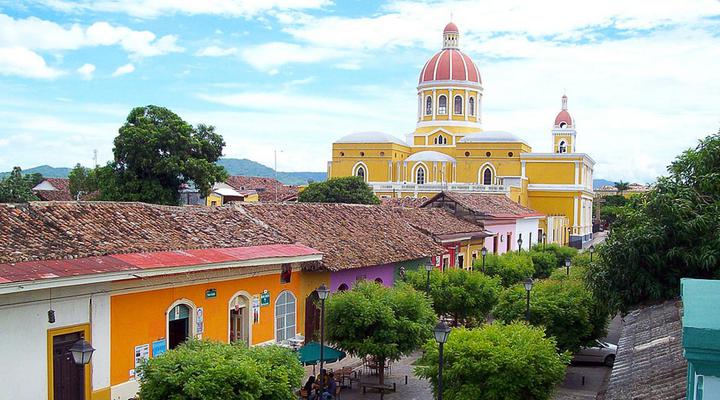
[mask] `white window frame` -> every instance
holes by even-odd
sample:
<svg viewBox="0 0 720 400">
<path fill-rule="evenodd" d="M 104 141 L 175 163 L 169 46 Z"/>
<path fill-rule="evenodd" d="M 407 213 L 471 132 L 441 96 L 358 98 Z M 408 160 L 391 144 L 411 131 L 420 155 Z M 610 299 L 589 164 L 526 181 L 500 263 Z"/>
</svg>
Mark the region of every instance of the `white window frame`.
<svg viewBox="0 0 720 400">
<path fill-rule="evenodd" d="M 447 96 L 443 94 L 438 97 L 438 115 L 447 115 Z M 445 102 L 445 106 L 443 106 L 442 107 L 441 102 L 444 98 Z"/>
<path fill-rule="evenodd" d="M 431 116 L 433 107 L 432 96 L 427 96 L 425 102 L 425 110 L 424 115 L 427 116 Z"/>
<path fill-rule="evenodd" d="M 278 304 L 283 295 L 288 295 L 292 297 L 293 301 L 294 308 L 293 312 L 294 316 L 294 320 L 292 321 L 292 325 L 288 325 L 287 316 L 287 312 L 283 316 L 285 325 L 283 327 L 284 335 L 287 335 L 287 330 L 289 326 L 292 326 L 295 333 L 292 337 L 297 336 L 297 298 L 294 293 L 288 290 L 286 290 L 279 293 L 275 300 L 274 307 L 273 312 L 274 310 L 274 332 L 275 342 L 280 342 L 278 335 L 278 328 L 277 324 L 278 320 L 277 310 Z M 286 337 L 282 340 L 287 340 L 291 337 Z M 283 305 L 287 306 L 287 302 Z"/>
<path fill-rule="evenodd" d="M 470 96 L 468 100 L 468 112 L 469 116 L 475 116 L 475 101 L 474 97 Z"/>
<path fill-rule="evenodd" d="M 463 97 L 460 95 L 456 95 L 455 97 L 454 95 L 453 106 L 453 114 L 456 115 L 462 115 L 463 111 Z M 458 103 L 457 101 L 459 98 L 459 111 L 457 108 Z"/>
</svg>

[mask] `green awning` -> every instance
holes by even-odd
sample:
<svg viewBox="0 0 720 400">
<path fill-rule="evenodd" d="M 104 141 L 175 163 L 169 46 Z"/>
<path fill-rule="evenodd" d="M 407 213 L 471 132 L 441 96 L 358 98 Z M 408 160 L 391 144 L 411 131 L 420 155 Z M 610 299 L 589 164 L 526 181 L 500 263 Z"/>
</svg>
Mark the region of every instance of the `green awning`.
<svg viewBox="0 0 720 400">
<path fill-rule="evenodd" d="M 298 354 L 301 362 L 304 365 L 309 365 L 318 363 L 320 360 L 320 344 L 316 342 L 309 342 L 298 350 Z M 328 346 L 324 346 L 323 354 L 324 362 L 332 363 L 345 358 L 346 354 L 343 352 Z"/>
</svg>

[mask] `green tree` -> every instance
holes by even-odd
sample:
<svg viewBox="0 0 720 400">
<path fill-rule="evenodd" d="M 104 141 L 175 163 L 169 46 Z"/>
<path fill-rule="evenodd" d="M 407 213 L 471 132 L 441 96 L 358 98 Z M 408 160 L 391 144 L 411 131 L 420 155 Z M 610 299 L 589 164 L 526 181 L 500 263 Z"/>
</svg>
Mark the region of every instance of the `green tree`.
<svg viewBox="0 0 720 400">
<path fill-rule="evenodd" d="M 579 251 L 575 248 L 567 246 L 562 246 L 555 243 L 550 243 L 552 244 L 547 244 L 543 249 L 543 245 L 537 245 L 533 247 L 533 250 L 536 250 L 548 252 L 554 254 L 557 262 L 556 267 L 564 267 L 566 258 L 573 258 Z"/>
<path fill-rule="evenodd" d="M 619 195 L 611 195 L 603 197 L 601 201 L 603 206 L 612 206 L 619 207 L 623 206 L 628 203 L 628 199 L 626 197 Z"/>
<path fill-rule="evenodd" d="M 622 195 L 623 192 L 629 189 L 629 183 L 627 182 L 623 182 L 622 180 L 620 181 L 615 183 L 614 185 L 617 190 L 619 195 Z"/>
<path fill-rule="evenodd" d="M 69 173 L 68 177 L 69 179 L 69 189 L 73 198 L 76 198 L 78 194 L 85 195 L 92 193 L 98 190 L 98 185 L 96 171 L 92 169 L 85 167 L 78 163 Z"/>
<path fill-rule="evenodd" d="M 540 250 L 535 246 L 529 253 L 531 257 L 535 271 L 533 278 L 545 278 L 549 277 L 553 270 L 557 269 L 558 261 L 554 252 Z"/>
<path fill-rule="evenodd" d="M 14 167 L 10 174 L 6 178 L 0 179 L 0 203 L 26 203 L 26 202 L 38 200 L 38 197 L 33 193 L 32 188 L 43 179 L 35 174 L 24 175 L 20 167 Z"/>
<path fill-rule="evenodd" d="M 397 360 L 417 349 L 430 337 L 436 320 L 429 300 L 426 296 L 407 285 L 392 288 L 388 288 L 374 282 L 364 281 L 357 283 L 352 290 L 333 294 L 326 303 L 326 330 L 328 342 L 333 343 L 342 350 L 359 357 L 374 356 L 380 366 L 380 384 L 384 384 L 384 366 L 388 360 Z"/>
<path fill-rule="evenodd" d="M 555 279 L 536 280 L 531 292 L 530 313 L 530 323 L 536 325 L 545 327 L 547 334 L 555 337 L 559 348 L 563 350 L 576 351 L 581 347 L 604 335 L 607 322 L 607 314 L 604 308 L 599 306 L 590 291 L 586 289 L 583 281 L 572 277 L 568 279 L 564 274 Z M 497 305 L 493 311 L 493 315 L 500 321 L 509 322 L 517 320 L 524 320 L 526 308 L 526 291 L 521 283 L 505 290 L 501 294 Z M 573 270 L 581 271 L 581 267 Z"/>
<path fill-rule="evenodd" d="M 495 305 L 500 291 L 500 277 L 490 277 L 480 272 L 475 272 L 462 269 L 449 269 L 444 272 L 437 270 L 432 271 L 430 278 L 431 286 L 430 294 L 435 312 L 438 316 L 451 316 L 456 324 L 461 324 L 467 326 L 475 326 L 485 321 L 487 315 Z M 422 292 L 426 290 L 427 275 L 426 271 L 411 271 L 407 273 L 406 281 L 417 290 Z"/>
<path fill-rule="evenodd" d="M 202 196 L 207 196 L 214 183 L 227 179 L 227 174 L 223 167 L 215 164 L 222 154 L 225 142 L 212 126 L 201 124 L 194 127 L 166 108 L 151 105 L 144 107 L 137 107 L 131 111 L 114 142 L 114 161 L 99 169 L 97 173 L 101 199 L 121 201 L 140 201 L 154 203 L 176 205 L 179 200 L 178 190 L 181 185 L 192 181 Z"/>
<path fill-rule="evenodd" d="M 275 346 L 252 347 L 248 348 L 243 344 L 227 344 L 210 341 L 198 341 L 192 340 L 158 357 L 153 357 L 138 369 L 141 375 L 139 397 L 145 400 L 185 399 L 208 400 L 224 400 L 228 399 L 247 400 L 292 400 L 296 398 L 293 389 L 299 387 L 304 373 L 296 354 L 289 350 Z"/>
<path fill-rule="evenodd" d="M 564 379 L 566 366 L 570 359 L 570 354 L 557 352 L 554 339 L 546 337 L 542 328 L 531 327 L 523 323 L 513 323 L 506 325 L 497 322 L 474 329 L 455 328 L 449 336 L 448 342 L 444 345 L 443 398 L 449 400 L 541 400 L 550 399 L 556 385 Z M 418 375 L 431 381 L 434 390 L 437 394 L 438 358 L 438 345 L 433 339 L 424 346 L 424 354 L 415 370 Z"/>
<path fill-rule="evenodd" d="M 298 202 L 340 203 L 363 204 L 379 204 L 380 202 L 373 192 L 371 187 L 360 177 L 349 177 L 333 178 L 323 182 L 318 182 L 312 183 L 298 195 Z"/>
<path fill-rule="evenodd" d="M 507 287 L 532 276 L 535 272 L 532 259 L 528 252 L 510 252 L 500 255 L 491 254 L 487 255 L 485 269 L 487 274 L 491 276 L 500 276 L 502 285 Z M 476 260 L 475 265 L 476 270 L 480 268 L 482 261 Z"/>
<path fill-rule="evenodd" d="M 645 194 L 632 197 L 620 213 L 606 242 L 595 256 L 599 259 L 591 267 L 589 273 L 589 284 L 596 296 L 614 308 L 624 311 L 637 304 L 674 298 L 678 296 L 680 278 L 685 277 L 716 279 L 720 278 L 720 236 L 717 231 L 720 224 L 720 140 L 719 132 L 701 140 L 697 147 L 686 151 L 676 158 L 668 168 L 668 176 L 658 178 L 656 184 Z"/>
</svg>

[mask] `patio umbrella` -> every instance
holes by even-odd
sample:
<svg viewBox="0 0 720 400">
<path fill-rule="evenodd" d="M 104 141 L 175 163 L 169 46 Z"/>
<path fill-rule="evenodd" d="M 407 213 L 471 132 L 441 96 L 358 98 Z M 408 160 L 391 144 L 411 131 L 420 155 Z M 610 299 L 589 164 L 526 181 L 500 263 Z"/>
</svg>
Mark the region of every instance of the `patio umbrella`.
<svg viewBox="0 0 720 400">
<path fill-rule="evenodd" d="M 320 344 L 316 342 L 309 342 L 298 350 L 298 354 L 301 362 L 304 365 L 308 365 L 315 364 L 320 361 Z M 325 345 L 323 357 L 325 362 L 332 363 L 345 358 L 346 353 Z"/>
</svg>

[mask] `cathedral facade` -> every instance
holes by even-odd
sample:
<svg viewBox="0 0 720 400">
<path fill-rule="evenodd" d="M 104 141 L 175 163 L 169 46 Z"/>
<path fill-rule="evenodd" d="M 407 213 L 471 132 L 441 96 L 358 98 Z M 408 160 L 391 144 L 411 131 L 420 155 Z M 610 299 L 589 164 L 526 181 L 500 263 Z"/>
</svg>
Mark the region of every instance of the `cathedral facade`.
<svg viewBox="0 0 720 400">
<path fill-rule="evenodd" d="M 479 69 L 472 59 L 459 49 L 459 31 L 455 23 L 449 23 L 443 31 L 443 48 L 431 57 L 421 70 L 417 90 L 417 120 L 415 130 L 403 139 L 383 132 L 360 132 L 347 135 L 334 142 L 332 148 L 332 160 L 328 164 L 328 177 L 358 176 L 363 178 L 379 197 L 430 197 L 442 191 L 503 194 L 522 205 L 545 214 L 538 237 L 546 237 L 547 242 L 580 246 L 592 237 L 593 160 L 589 155 L 575 152 L 576 131 L 575 122 L 567 108 L 567 97 L 563 95 L 561 109 L 551 126 L 552 152 L 536 153 L 524 140 L 509 132 L 484 130 L 482 126 L 483 87 Z"/>
</svg>

